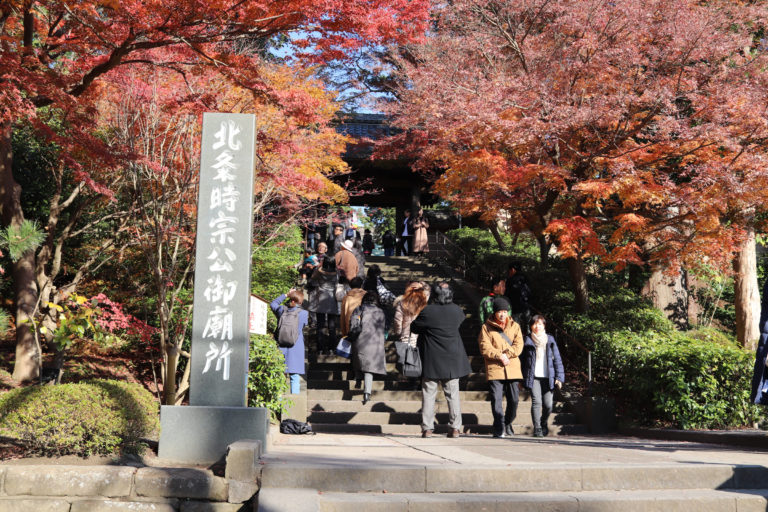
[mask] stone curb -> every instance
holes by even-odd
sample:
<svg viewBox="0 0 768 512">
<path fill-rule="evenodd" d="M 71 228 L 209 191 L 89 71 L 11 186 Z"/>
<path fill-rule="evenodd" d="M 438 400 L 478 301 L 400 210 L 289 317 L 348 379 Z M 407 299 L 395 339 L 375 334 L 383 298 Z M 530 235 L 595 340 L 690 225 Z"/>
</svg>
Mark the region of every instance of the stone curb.
<svg viewBox="0 0 768 512">
<path fill-rule="evenodd" d="M 140 468 L 136 473 L 134 490 L 137 495 L 149 497 L 169 497 L 199 499 L 227 502 L 228 497 L 228 487 L 224 478 L 214 476 L 211 471 L 191 468 Z"/>
<path fill-rule="evenodd" d="M 334 466 L 331 472 L 327 466 L 298 464 L 267 465 L 262 471 L 262 491 L 284 486 L 330 492 L 441 493 L 527 492 L 545 492 L 692 489 L 764 489 L 768 480 L 768 468 L 760 466 L 716 464 L 602 465 L 553 468 L 549 466 L 526 467 L 525 471 L 507 466 L 498 467 L 480 466 L 390 466 L 375 469 L 352 465 L 346 466 Z"/>
<path fill-rule="evenodd" d="M 645 428 L 635 427 L 619 427 L 617 432 L 621 435 L 644 438 L 664 440 L 683 441 L 700 443 L 719 444 L 759 448 L 768 450 L 768 431 L 699 431 Z"/>
<path fill-rule="evenodd" d="M 31 465 L 29 466 L 9 466 L 5 468 L 4 493 L 9 496 L 89 496 L 122 497 L 129 496 L 131 492 L 133 477 L 137 470 L 133 467 L 100 466 L 95 471 L 93 467 L 83 466 L 47 466 Z"/>
<path fill-rule="evenodd" d="M 283 512 L 287 511 L 296 512 L 317 512 L 320 510 L 319 505 L 320 494 L 315 489 L 295 488 L 277 488 L 263 489 L 258 494 L 258 505 L 254 510 L 261 512 Z M 366 512 L 372 509 L 366 508 Z"/>
</svg>

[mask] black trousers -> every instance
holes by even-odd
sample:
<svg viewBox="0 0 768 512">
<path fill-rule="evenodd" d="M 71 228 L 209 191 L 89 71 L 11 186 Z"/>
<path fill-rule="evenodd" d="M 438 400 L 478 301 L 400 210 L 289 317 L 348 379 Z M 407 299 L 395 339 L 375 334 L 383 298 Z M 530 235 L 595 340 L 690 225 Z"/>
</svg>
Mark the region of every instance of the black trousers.
<svg viewBox="0 0 768 512">
<path fill-rule="evenodd" d="M 316 326 L 318 350 L 334 350 L 338 341 L 336 338 L 336 327 L 338 316 L 339 315 L 322 313 L 317 313 L 317 322 Z M 328 332 L 327 338 L 323 335 L 322 331 L 327 322 Z"/>
<path fill-rule="evenodd" d="M 505 425 L 510 424 L 514 421 L 517 412 L 519 397 L 519 393 L 518 380 L 488 380 L 491 405 L 493 417 L 493 431 L 496 436 L 504 433 Z M 503 398 L 506 397 L 506 411 L 503 407 Z"/>
<path fill-rule="evenodd" d="M 400 249 L 400 255 L 407 256 L 411 251 L 412 245 L 412 241 L 413 237 L 410 235 L 406 236 L 401 236 L 399 243 Z"/>
</svg>

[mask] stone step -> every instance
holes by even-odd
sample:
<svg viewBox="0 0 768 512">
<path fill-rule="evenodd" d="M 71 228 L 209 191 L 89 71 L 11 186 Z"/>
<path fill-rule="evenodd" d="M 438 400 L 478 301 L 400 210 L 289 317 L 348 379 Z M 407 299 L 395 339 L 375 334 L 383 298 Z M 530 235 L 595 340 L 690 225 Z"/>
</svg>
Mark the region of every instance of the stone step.
<svg viewBox="0 0 768 512">
<path fill-rule="evenodd" d="M 319 389 L 307 388 L 307 397 L 308 403 L 312 403 L 325 400 L 362 400 L 363 389 Z M 386 402 L 403 401 L 416 401 L 420 402 L 422 398 L 422 394 L 420 390 L 381 390 L 373 389 L 372 394 L 372 401 Z M 462 403 L 470 401 L 482 401 L 487 400 L 488 391 L 460 391 L 460 399 Z M 436 403 L 445 402 L 442 393 L 438 391 Z"/>
<path fill-rule="evenodd" d="M 327 464 L 295 463 L 266 464 L 262 472 L 262 488 L 275 487 L 309 488 L 324 492 L 449 493 L 512 493 L 602 491 L 642 491 L 722 489 L 765 489 L 768 470 L 763 466 L 719 464 L 673 463 L 636 464 L 605 463 L 569 464 L 558 463 L 544 464 L 526 464 L 523 471 L 519 465 L 490 466 L 476 465 L 436 464 L 432 465 L 410 464 L 404 460 L 402 465 L 367 465 L 362 462 L 355 464 L 335 464 L 331 472 Z M 447 441 L 444 437 L 433 440 L 438 444 L 455 443 L 457 448 L 461 448 L 461 438 Z M 514 443 L 515 438 L 493 440 L 499 443 Z M 540 441 L 545 448 L 547 441 L 545 437 Z M 419 441 L 427 444 L 432 440 Z"/>
<path fill-rule="evenodd" d="M 374 395 L 366 404 L 362 404 L 362 395 L 358 395 L 354 400 L 326 400 L 308 401 L 308 411 L 328 411 L 352 413 L 365 412 L 421 412 L 421 400 L 405 400 L 389 401 L 377 400 L 378 396 Z M 461 409 L 463 413 L 484 413 L 490 411 L 490 401 L 461 401 Z M 530 414 L 531 402 L 521 400 L 518 405 L 518 415 L 525 414 Z M 565 404 L 556 402 L 553 406 L 553 411 L 559 413 L 567 412 Z M 436 410 L 440 412 L 447 412 L 447 404 L 444 400 L 437 403 Z"/>
<path fill-rule="evenodd" d="M 601 491 L 522 493 L 412 493 L 408 494 L 356 493 L 324 493 L 316 498 L 319 512 L 358 512 L 362 510 L 383 510 L 403 512 L 443 512 L 447 510 L 486 511 L 543 511 L 604 512 L 620 510 L 625 512 L 710 511 L 764 511 L 768 509 L 768 489 L 748 491 L 686 489 L 686 490 Z"/>
<path fill-rule="evenodd" d="M 385 424 L 371 423 L 367 424 L 359 423 L 319 423 L 310 421 L 313 431 L 320 433 L 373 434 L 389 434 L 417 436 L 421 434 L 421 424 Z M 585 426 L 577 424 L 567 424 L 563 425 L 550 425 L 550 436 L 567 435 L 586 435 L 589 431 Z M 468 435 L 481 435 L 488 436 L 492 434 L 492 424 L 463 424 L 462 433 Z M 527 424 L 518 419 L 513 424 L 515 436 L 532 436 L 533 428 L 531 424 Z M 443 419 L 446 423 L 439 423 L 435 425 L 435 435 L 446 434 L 451 430 L 447 423 L 447 415 Z"/>
<path fill-rule="evenodd" d="M 406 425 L 421 425 L 421 412 L 403 412 L 399 411 L 387 412 L 351 412 L 329 411 L 311 411 L 307 421 L 311 423 L 323 423 L 364 424 L 385 425 L 389 424 Z M 462 423 L 469 425 L 493 425 L 493 418 L 489 406 L 484 412 L 466 412 L 462 408 Z M 570 425 L 577 423 L 577 415 L 570 413 L 557 413 L 550 416 L 548 423 L 552 425 Z M 532 425 L 530 409 L 527 411 L 518 411 L 514 424 Z M 437 412 L 436 421 L 444 424 L 449 422 L 448 412 Z"/>
<path fill-rule="evenodd" d="M 354 380 L 327 380 L 307 379 L 307 390 L 318 389 L 330 389 L 349 390 L 356 389 L 356 384 Z M 372 390 L 376 391 L 385 390 L 412 390 L 415 385 L 411 382 L 393 380 L 374 380 L 372 384 Z M 488 386 L 485 379 L 481 379 L 471 380 L 461 379 L 460 384 L 460 390 L 465 391 L 487 391 Z"/>
<path fill-rule="evenodd" d="M 332 370 L 324 370 L 310 369 L 307 373 L 307 379 L 313 381 L 354 381 L 356 378 L 355 371 L 348 369 L 349 365 L 345 368 L 340 368 Z M 403 378 L 400 373 L 393 371 L 389 371 L 386 375 L 374 374 L 373 381 L 397 381 Z M 463 379 L 470 382 L 479 382 L 486 383 L 487 388 L 487 381 L 485 373 L 471 373 Z"/>
<path fill-rule="evenodd" d="M 316 355 L 305 360 L 312 370 L 344 370 L 350 368 L 351 360 L 335 355 Z M 472 370 L 476 372 L 483 371 L 485 367 L 484 360 L 481 355 L 474 355 L 468 357 Z M 388 372 L 396 372 L 396 354 L 392 353 L 387 353 L 387 361 L 386 368 Z M 387 349 L 392 351 L 395 349 L 388 346 Z"/>
</svg>

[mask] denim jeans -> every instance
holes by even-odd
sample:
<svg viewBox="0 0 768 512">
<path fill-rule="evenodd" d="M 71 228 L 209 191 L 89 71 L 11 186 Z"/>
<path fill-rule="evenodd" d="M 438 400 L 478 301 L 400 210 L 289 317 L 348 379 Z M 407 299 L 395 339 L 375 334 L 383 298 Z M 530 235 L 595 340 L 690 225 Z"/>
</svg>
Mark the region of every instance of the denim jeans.
<svg viewBox="0 0 768 512">
<path fill-rule="evenodd" d="M 549 378 L 535 378 L 531 390 L 533 429 L 540 428 L 546 425 L 553 406 L 553 394 L 549 387 Z"/>
</svg>

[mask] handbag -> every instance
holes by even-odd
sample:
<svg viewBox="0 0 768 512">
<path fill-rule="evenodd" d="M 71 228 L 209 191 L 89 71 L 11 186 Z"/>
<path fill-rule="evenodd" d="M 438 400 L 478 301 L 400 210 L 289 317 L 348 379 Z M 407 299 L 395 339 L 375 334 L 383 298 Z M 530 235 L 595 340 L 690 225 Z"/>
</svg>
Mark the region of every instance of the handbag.
<svg viewBox="0 0 768 512">
<path fill-rule="evenodd" d="M 346 337 L 342 337 L 337 345 L 335 350 L 336 354 L 340 356 L 348 359 L 351 357 L 352 345 L 351 341 Z"/>
<path fill-rule="evenodd" d="M 418 347 L 412 347 L 408 342 L 395 341 L 395 346 L 398 358 L 396 365 L 397 370 L 405 377 L 421 377 L 422 371 L 422 364 L 420 354 Z"/>
</svg>

